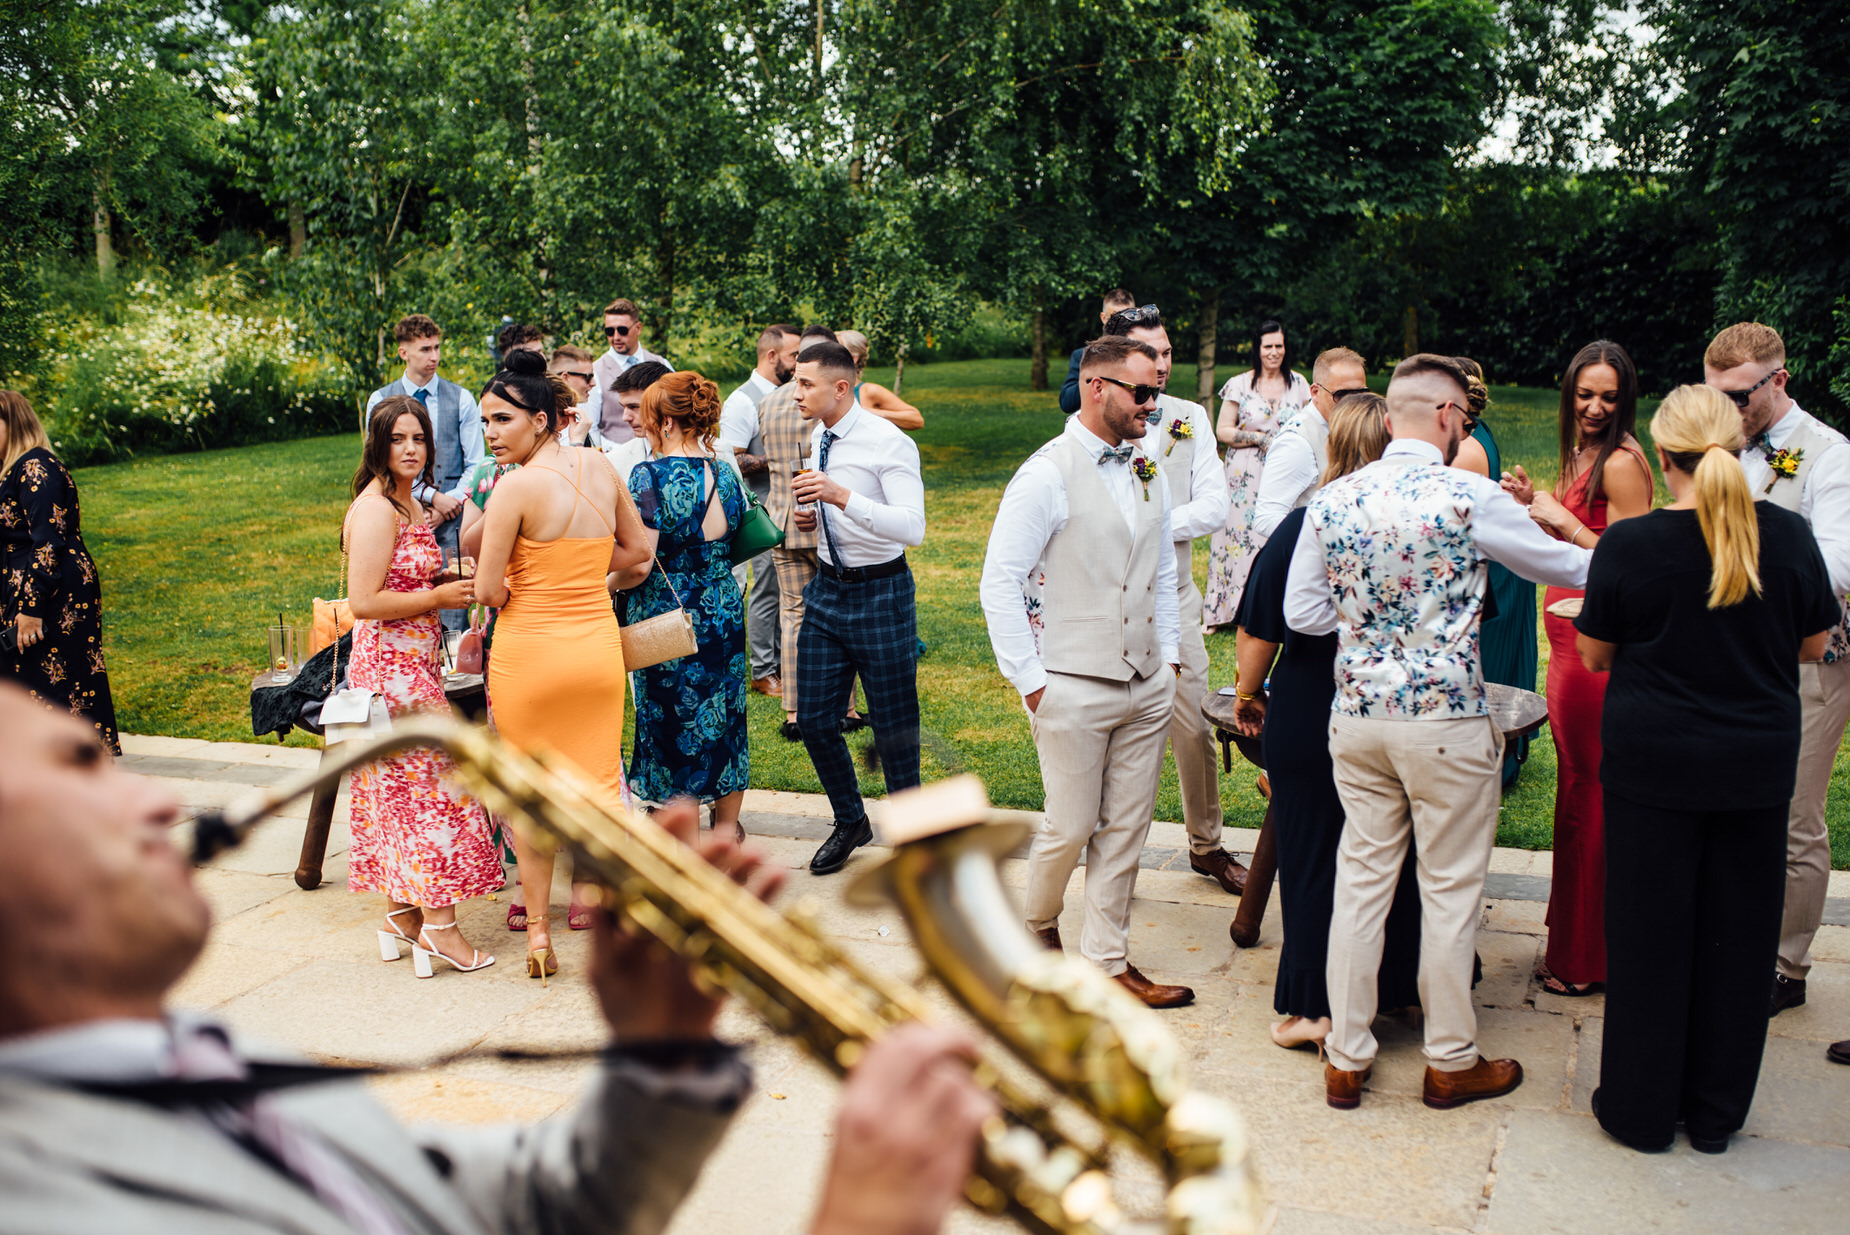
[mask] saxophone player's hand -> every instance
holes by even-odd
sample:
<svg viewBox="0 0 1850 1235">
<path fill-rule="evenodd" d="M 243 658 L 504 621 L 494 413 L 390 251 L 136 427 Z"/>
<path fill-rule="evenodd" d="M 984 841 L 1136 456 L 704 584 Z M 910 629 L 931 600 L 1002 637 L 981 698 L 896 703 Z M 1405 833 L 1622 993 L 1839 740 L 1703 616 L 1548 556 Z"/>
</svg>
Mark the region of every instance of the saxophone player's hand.
<svg viewBox="0 0 1850 1235">
<path fill-rule="evenodd" d="M 613 1033 L 621 1043 L 710 1038 L 723 996 L 705 994 L 695 987 L 686 964 L 649 935 L 627 928 L 610 909 L 600 909 L 596 915 L 589 979 Z M 698 838 L 698 806 L 689 800 L 678 800 L 658 809 L 653 818 L 720 870 L 767 901 L 782 886 L 783 872 L 766 865 L 764 855 L 754 848 L 740 846 L 729 832 Z"/>
<path fill-rule="evenodd" d="M 975 1082 L 970 1070 L 976 1056 L 974 1043 L 960 1030 L 914 1023 L 897 1028 L 872 1045 L 850 1075 L 843 1093 L 834 1151 L 812 1235 L 936 1235 L 972 1171 L 979 1128 L 998 1109 L 993 1098 Z"/>
</svg>

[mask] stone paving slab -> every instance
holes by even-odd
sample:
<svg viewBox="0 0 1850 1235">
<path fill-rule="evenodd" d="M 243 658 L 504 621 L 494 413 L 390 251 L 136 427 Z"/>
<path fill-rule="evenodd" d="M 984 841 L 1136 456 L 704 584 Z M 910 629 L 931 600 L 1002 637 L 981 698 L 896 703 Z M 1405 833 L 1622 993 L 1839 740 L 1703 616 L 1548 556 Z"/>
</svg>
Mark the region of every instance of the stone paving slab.
<svg viewBox="0 0 1850 1235">
<path fill-rule="evenodd" d="M 1247 1116 L 1275 1235 L 1408 1235 L 1413 1232 L 1803 1231 L 1840 1229 L 1850 1201 L 1850 1070 L 1825 1063 L 1822 1044 L 1850 1033 L 1850 926 L 1828 926 L 1819 934 L 1807 1003 L 1774 1019 L 1750 1124 L 1726 1156 L 1636 1154 L 1608 1140 L 1587 1113 L 1603 1035 L 1603 998 L 1556 999 L 1535 987 L 1550 855 L 1498 849 L 1478 943 L 1485 976 L 1476 993 L 1483 1049 L 1523 1060 L 1526 1083 L 1506 1098 L 1440 1113 L 1419 1102 L 1424 1063 L 1417 1030 L 1390 1016 L 1376 1023 L 1382 1053 L 1359 1111 L 1335 1113 L 1323 1103 L 1321 1061 L 1313 1051 L 1282 1052 L 1269 1039 L 1281 909 L 1274 895 L 1257 948 L 1236 950 L 1225 935 L 1235 901 L 1186 867 L 1187 839 L 1178 824 L 1157 823 L 1150 844 L 1169 853 L 1142 871 L 1132 921 L 1131 956 L 1149 975 L 1194 985 L 1197 1004 L 1164 1014 L 1203 1089 L 1230 1097 Z M 415 980 L 408 958 L 382 964 L 376 945 L 379 899 L 345 892 L 346 800 L 338 801 L 323 888 L 305 893 L 293 886 L 302 816 L 272 820 L 197 877 L 219 920 L 211 945 L 175 993 L 178 1004 L 210 1010 L 240 1031 L 335 1061 L 417 1064 L 449 1051 L 509 1047 L 558 1051 L 595 1049 L 604 1035 L 584 974 L 589 937 L 567 931 L 555 907 L 561 975 L 544 987 L 524 976 L 524 937 L 503 928 L 508 890 L 461 907 L 465 934 L 498 962 L 482 972 Z M 831 1141 L 839 1086 L 831 1075 L 735 1005 L 720 1026 L 753 1060 L 758 1086 L 671 1231 L 780 1235 L 802 1230 L 812 1212 Z M 829 827 L 825 803 L 813 795 L 748 793 L 745 824 L 773 861 L 792 872 L 782 907 L 808 902 L 820 927 L 852 960 L 903 982 L 918 983 L 923 967 L 896 912 L 846 906 L 846 877 L 810 877 L 806 861 Z M 583 1057 L 516 1063 L 485 1056 L 372 1081 L 379 1098 L 406 1120 L 493 1122 L 541 1118 L 570 1104 L 594 1065 Z M 227 800 L 313 759 L 317 752 L 282 748 L 290 763 L 243 756 L 239 745 L 127 737 L 130 766 L 158 776 L 191 805 Z M 953 1235 L 986 1235 L 1015 1227 L 962 1210 L 948 1224 Z M 1082 915 L 1083 870 L 1069 886 L 1062 933 L 1076 943 Z M 1148 1170 L 1126 1173 L 1121 1195 L 1148 1206 L 1160 1189 Z M 923 983 L 921 993 L 945 1016 L 959 1015 L 940 987 Z M 1002 881 L 1020 894 L 1026 862 L 1007 860 Z M 1249 853 L 1254 834 L 1229 831 L 1228 848 Z M 849 874 L 881 858 L 873 846 L 852 858 Z M 553 895 L 562 907 L 568 875 L 561 869 Z"/>
</svg>

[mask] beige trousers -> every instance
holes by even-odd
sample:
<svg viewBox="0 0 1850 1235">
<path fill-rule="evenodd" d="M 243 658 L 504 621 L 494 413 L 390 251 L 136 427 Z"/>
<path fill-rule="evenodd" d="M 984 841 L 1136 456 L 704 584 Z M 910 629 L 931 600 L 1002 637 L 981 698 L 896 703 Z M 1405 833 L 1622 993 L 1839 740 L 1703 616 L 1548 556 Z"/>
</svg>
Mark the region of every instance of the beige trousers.
<svg viewBox="0 0 1850 1235">
<path fill-rule="evenodd" d="M 1168 738 L 1175 760 L 1191 854 L 1202 855 L 1220 849 L 1223 820 L 1215 742 L 1200 706 L 1209 689 L 1209 659 L 1201 629 L 1202 595 L 1190 571 L 1181 575 L 1177 606 L 1181 625 L 1180 668 Z"/>
<path fill-rule="evenodd" d="M 770 550 L 772 565 L 777 578 L 781 641 L 781 704 L 786 714 L 797 711 L 797 645 L 805 607 L 803 591 L 819 571 L 817 550 L 813 548 L 790 550 L 780 545 Z"/>
<path fill-rule="evenodd" d="M 1126 969 L 1129 914 L 1143 848 L 1160 780 L 1164 742 L 1173 708 L 1175 675 L 1165 665 L 1147 678 L 1125 682 L 1053 673 L 1030 723 L 1045 790 L 1044 819 L 1031 841 L 1026 906 L 1028 928 L 1038 931 L 1058 923 L 1066 888 L 1082 853 L 1086 860 L 1084 923 L 1079 952 L 1112 976 Z"/>
<path fill-rule="evenodd" d="M 1829 663 L 1800 664 L 1802 731 L 1795 788 L 1789 810 L 1786 894 L 1777 969 L 1789 979 L 1805 980 L 1811 966 L 1810 946 L 1822 920 L 1827 896 L 1830 867 L 1830 846 L 1826 826 L 1826 805 L 1834 763 L 1850 716 L 1850 659 Z"/>
<path fill-rule="evenodd" d="M 1489 718 L 1420 721 L 1368 720 L 1333 713 L 1329 733 L 1335 780 L 1346 818 L 1339 849 L 1326 974 L 1332 1010 L 1332 1028 L 1325 1046 L 1338 1068 L 1358 1072 L 1371 1064 L 1378 1050 L 1371 1026 L 1377 1010 L 1376 981 L 1382 955 L 1385 924 L 1410 836 L 1417 842 L 1417 873 L 1422 905 L 1419 986 L 1425 1018 L 1425 1052 L 1429 1065 L 1440 1071 L 1462 1070 L 1476 1063 L 1476 1022 L 1471 990 L 1475 941 L 1483 905 L 1482 893 L 1498 819 L 1503 738 Z"/>
</svg>

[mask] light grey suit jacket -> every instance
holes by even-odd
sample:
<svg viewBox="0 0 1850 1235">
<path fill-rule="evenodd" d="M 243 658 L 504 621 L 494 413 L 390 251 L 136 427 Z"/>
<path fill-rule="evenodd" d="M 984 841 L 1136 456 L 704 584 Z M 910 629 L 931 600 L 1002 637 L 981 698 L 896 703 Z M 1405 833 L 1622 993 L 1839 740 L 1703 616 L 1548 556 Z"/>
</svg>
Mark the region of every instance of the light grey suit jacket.
<svg viewBox="0 0 1850 1235">
<path fill-rule="evenodd" d="M 730 1121 L 729 1102 L 703 1102 L 661 1091 L 640 1068 L 621 1064 L 606 1067 L 576 1109 L 543 1123 L 523 1127 L 405 1129 L 355 1082 L 302 1086 L 277 1095 L 286 1112 L 330 1143 L 390 1205 L 411 1235 L 651 1235 L 666 1226 Z M 200 1119 L 121 1098 L 103 1097 L 12 1076 L 0 1076 L 0 1227 L 6 1235 L 258 1235 L 353 1235 L 353 1228 L 298 1186 Z"/>
</svg>

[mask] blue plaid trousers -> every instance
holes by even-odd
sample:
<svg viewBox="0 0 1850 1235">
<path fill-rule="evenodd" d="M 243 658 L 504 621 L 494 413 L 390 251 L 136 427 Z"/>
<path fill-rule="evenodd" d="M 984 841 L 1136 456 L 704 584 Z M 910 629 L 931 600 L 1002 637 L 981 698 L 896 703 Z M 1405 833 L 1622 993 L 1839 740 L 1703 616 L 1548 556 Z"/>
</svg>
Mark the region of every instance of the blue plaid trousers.
<svg viewBox="0 0 1850 1235">
<path fill-rule="evenodd" d="M 881 579 L 845 583 L 820 572 L 803 591 L 805 610 L 798 643 L 798 723 L 806 749 L 830 800 L 837 825 L 859 823 L 865 815 L 855 766 L 839 724 L 847 709 L 855 676 L 861 677 L 888 793 L 920 784 L 919 710 L 916 685 L 917 639 L 914 580 L 909 570 Z"/>
</svg>

